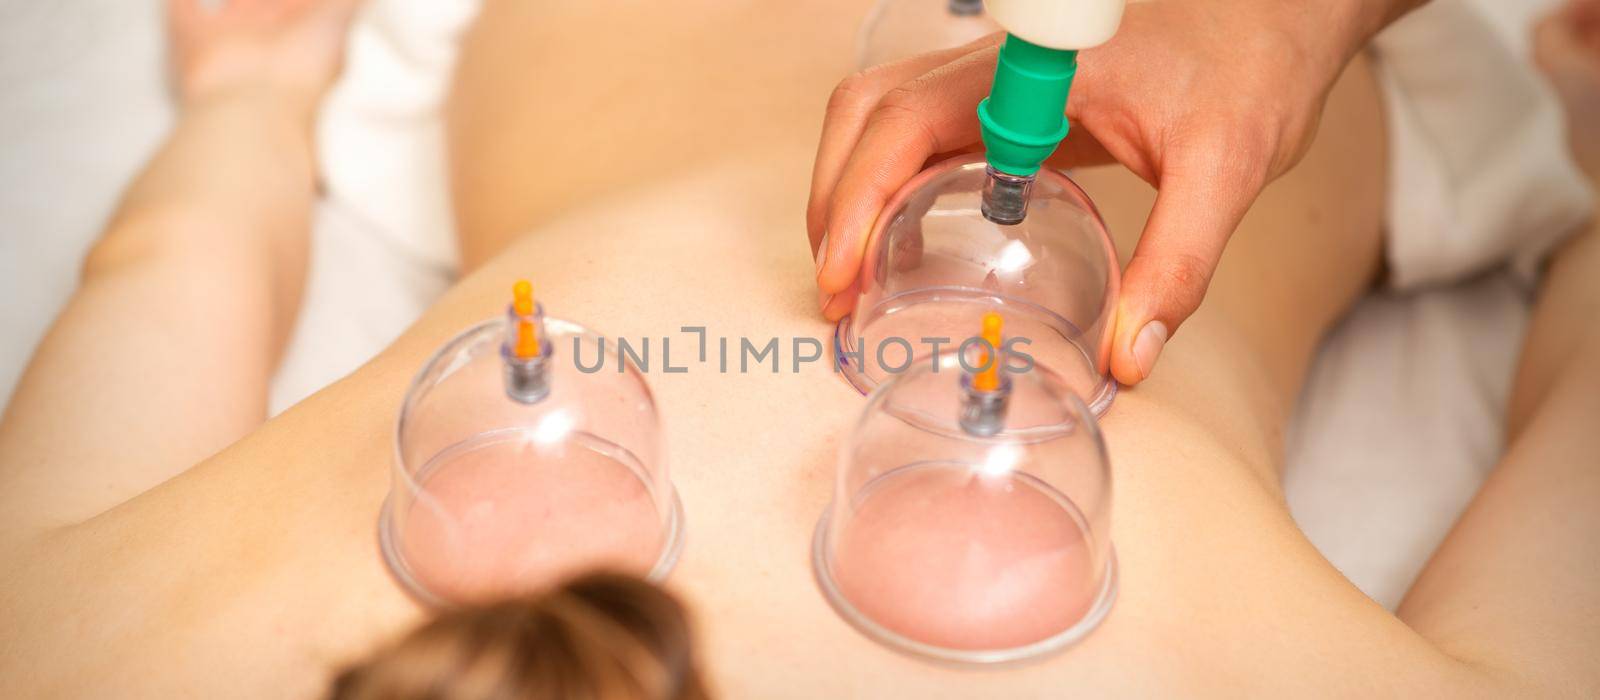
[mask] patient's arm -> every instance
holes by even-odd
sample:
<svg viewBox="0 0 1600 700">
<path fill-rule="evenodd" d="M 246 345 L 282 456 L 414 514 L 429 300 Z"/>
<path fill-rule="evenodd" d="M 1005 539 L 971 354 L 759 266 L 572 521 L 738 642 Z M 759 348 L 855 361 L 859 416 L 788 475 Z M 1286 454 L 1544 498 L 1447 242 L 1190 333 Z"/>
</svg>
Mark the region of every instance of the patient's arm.
<svg viewBox="0 0 1600 700">
<path fill-rule="evenodd" d="M 180 108 L 176 129 L 125 193 L 119 209 L 84 263 L 79 288 L 36 350 L 0 425 L 0 530 L 13 531 L 80 521 L 155 485 L 244 435 L 265 419 L 268 382 L 297 314 L 307 257 L 309 217 L 315 187 L 310 128 L 317 103 L 336 72 L 352 0 L 282 0 L 227 4 L 213 13 L 196 0 L 169 1 Z"/>
<path fill-rule="evenodd" d="M 1600 503 L 1600 229 L 1571 241 L 1557 255 L 1541 291 L 1513 393 L 1509 421 L 1516 429 L 1505 456 L 1428 565 L 1400 608 L 1400 617 L 1455 656 L 1529 687 L 1559 695 L 1591 695 L 1600 685 L 1600 668 L 1595 655 L 1600 643 Z"/>
</svg>

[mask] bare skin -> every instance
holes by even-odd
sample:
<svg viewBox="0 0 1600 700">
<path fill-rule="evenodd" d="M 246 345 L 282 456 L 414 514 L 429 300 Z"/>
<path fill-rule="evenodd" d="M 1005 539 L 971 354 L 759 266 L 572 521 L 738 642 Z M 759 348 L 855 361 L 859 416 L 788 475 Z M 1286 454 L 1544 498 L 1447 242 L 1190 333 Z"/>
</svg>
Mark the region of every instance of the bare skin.
<svg viewBox="0 0 1600 700">
<path fill-rule="evenodd" d="M 268 384 L 294 323 L 304 283 L 315 178 L 311 136 L 315 108 L 337 74 L 354 0 L 244 0 L 212 14 L 197 0 L 168 0 L 180 121 L 160 151 L 124 194 L 119 209 L 84 263 L 80 287 L 39 348 L 12 399 L 0 437 L 8 462 L 28 454 L 29 470 L 6 470 L 3 503 L 35 527 L 79 522 L 131 497 L 241 438 L 266 419 Z M 104 401 L 108 392 L 126 398 Z"/>
<path fill-rule="evenodd" d="M 0 428 L 0 551 L 8 564 L 0 581 L 0 678 L 18 695 L 317 696 L 334 669 L 409 628 L 425 613 L 396 587 L 377 554 L 374 521 L 388 486 L 393 420 L 408 379 L 430 351 L 458 330 L 501 309 L 512 278 L 535 278 L 547 307 L 618 335 L 683 337 L 679 325 L 704 325 L 717 335 L 825 337 L 830 327 L 817 316 L 810 251 L 796 243 L 823 98 L 847 65 L 851 23 L 811 5 L 709 10 L 738 15 L 756 55 L 712 42 L 675 43 L 660 63 L 767 75 L 723 121 L 658 108 L 719 78 L 649 66 L 612 82 L 582 79 L 603 64 L 561 51 L 566 42 L 603 53 L 627 34 L 592 17 L 533 17 L 512 0 L 490 0 L 469 45 L 455 106 L 453 150 L 464 251 L 479 265 L 392 346 L 361 369 L 194 466 L 184 452 L 134 467 L 116 454 L 156 454 L 218 399 L 197 401 L 159 427 L 112 433 L 116 418 L 85 432 L 82 405 L 137 416 L 150 390 L 118 372 L 93 385 L 69 383 L 83 363 L 53 359 L 68 348 L 90 347 L 101 325 L 62 318 L 25 380 L 36 398 L 14 402 Z M 820 362 L 792 374 L 717 374 L 711 366 L 649 377 L 667 424 L 668 459 L 688 516 L 688 549 L 668 585 L 689 603 L 715 690 L 730 697 L 1057 697 L 1062 694 L 1451 695 L 1592 694 L 1600 682 L 1589 651 L 1597 645 L 1599 476 L 1592 467 L 1600 405 L 1599 233 L 1574 239 L 1551 270 L 1519 380 L 1518 434 L 1502 464 L 1396 617 L 1370 601 L 1338 574 L 1293 525 L 1279 487 L 1281 434 L 1317 340 L 1371 281 L 1378 265 L 1383 159 L 1376 86 L 1359 62 L 1333 90 L 1323 128 L 1300 166 L 1268 188 L 1225 253 L 1206 302 L 1163 353 L 1162 371 L 1119 397 L 1103 423 L 1117 485 L 1113 532 L 1121 569 L 1121 597 L 1104 625 L 1073 651 L 1021 668 L 964 672 L 905 658 L 868 642 L 833 614 L 813 586 L 807 554 L 812 527 L 831 495 L 832 454 L 863 402 Z M 1097 169 L 1079 177 L 1105 210 L 1126 256 L 1153 194 L 1131 174 Z M 145 289 L 123 310 L 88 299 L 93 267 L 75 304 L 112 318 L 195 304 L 191 295 Z M 684 8 L 585 8 L 680 39 L 694 31 L 674 22 Z M 572 115 L 632 115 L 636 129 L 598 129 L 591 143 L 547 128 Z M 529 91 L 520 70 L 538 54 L 569 69 L 573 90 Z M 598 144 L 631 158 L 622 184 L 605 161 L 577 158 Z M 118 482 L 99 504 L 65 498 L 101 486 L 113 467 Z M 150 367 L 160 355 L 128 348 L 119 366 Z M 106 454 L 63 453 L 75 442 L 98 442 Z M 138 272 L 168 261 L 155 254 L 127 263 Z"/>
</svg>

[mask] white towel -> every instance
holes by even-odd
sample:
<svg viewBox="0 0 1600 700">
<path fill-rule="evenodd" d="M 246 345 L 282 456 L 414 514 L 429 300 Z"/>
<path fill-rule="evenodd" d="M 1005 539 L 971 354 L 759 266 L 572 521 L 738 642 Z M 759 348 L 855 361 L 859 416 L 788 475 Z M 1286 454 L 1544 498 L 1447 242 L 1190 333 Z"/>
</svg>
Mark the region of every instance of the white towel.
<svg viewBox="0 0 1600 700">
<path fill-rule="evenodd" d="M 1567 155 L 1559 107 L 1521 53 L 1531 20 L 1552 2 L 1502 3 L 1436 0 L 1382 33 L 1373 47 L 1389 120 L 1390 159 L 1387 238 L 1390 289 L 1362 301 L 1322 345 L 1289 433 L 1285 491 L 1297 522 L 1328 559 L 1378 602 L 1394 608 L 1504 450 L 1503 418 L 1528 312 L 1528 288 L 1540 259 L 1587 217 L 1591 192 Z"/>
<path fill-rule="evenodd" d="M 348 48 L 345 74 L 328 98 L 319 125 L 318 146 L 326 195 L 317 210 L 311 266 L 304 304 L 289 351 L 272 385 L 271 410 L 278 413 L 352 370 L 387 345 L 450 284 L 457 264 L 445 159 L 442 108 L 453 74 L 459 39 L 479 10 L 479 0 L 370 0 L 355 23 Z"/>
<path fill-rule="evenodd" d="M 442 107 L 452 80 L 459 39 L 478 11 L 479 0 L 371 0 L 357 20 L 348 47 L 346 72 L 326 103 L 319 131 L 319 149 L 329 203 L 347 210 L 423 265 L 444 269 L 455 267 L 456 256 L 446 175 Z"/>
<path fill-rule="evenodd" d="M 1378 36 L 1373 47 L 1385 93 L 1391 144 L 1387 252 L 1392 285 L 1400 290 L 1451 282 L 1508 263 L 1520 282 L 1534 279 L 1538 262 L 1554 245 L 1588 219 L 1593 203 L 1590 187 L 1568 156 L 1560 107 L 1530 64 L 1499 39 L 1479 7 L 1464 0 L 1435 0 L 1399 21 Z"/>
</svg>

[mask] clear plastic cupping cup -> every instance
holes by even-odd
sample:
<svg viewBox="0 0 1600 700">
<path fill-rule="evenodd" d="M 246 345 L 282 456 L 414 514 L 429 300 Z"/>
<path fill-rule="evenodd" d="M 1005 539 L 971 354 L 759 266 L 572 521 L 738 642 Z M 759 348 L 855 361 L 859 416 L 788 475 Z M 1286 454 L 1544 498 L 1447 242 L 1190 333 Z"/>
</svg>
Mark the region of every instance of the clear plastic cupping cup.
<svg viewBox="0 0 1600 700">
<path fill-rule="evenodd" d="M 682 543 L 682 512 L 663 460 L 657 411 L 650 391 L 636 366 L 620 361 L 613 345 L 576 323 L 543 316 L 542 308 L 520 315 L 513 306 L 505 318 L 487 321 L 461 333 L 434 354 L 412 383 L 398 418 L 391 490 L 380 520 L 380 539 L 387 562 L 405 587 L 425 603 L 449 606 L 541 590 L 570 575 L 595 567 L 660 579 L 673 567 Z M 519 328 L 538 335 L 537 345 L 517 343 Z"/>
<path fill-rule="evenodd" d="M 853 309 L 836 327 L 834 351 L 841 375 L 863 393 L 910 367 L 953 351 L 986 310 L 1001 311 L 1014 338 L 1022 338 L 1021 350 L 1061 377 L 1097 416 L 1104 414 L 1118 387 L 1109 375 L 1110 335 L 1121 277 L 1117 255 L 1103 220 L 1088 196 L 1066 174 L 1044 167 L 1030 183 L 1019 183 L 1026 214 L 1014 223 L 983 206 L 985 187 L 1007 186 L 1006 175 L 991 177 L 982 155 L 975 155 L 940 163 L 911 180 L 888 204 L 868 239 Z"/>
<path fill-rule="evenodd" d="M 983 0 L 880 0 L 869 13 L 862 25 L 858 39 L 858 66 L 862 69 L 937 50 L 952 48 L 971 42 L 1001 29 L 984 12 Z"/>
<path fill-rule="evenodd" d="M 840 452 L 833 501 L 818 524 L 813 545 L 813 565 L 821 590 L 841 616 L 868 636 L 902 652 L 961 665 L 1018 662 L 1057 651 L 1085 637 L 1108 614 L 1115 596 L 1115 561 L 1109 534 L 1112 488 L 1106 452 L 1093 415 L 1061 377 L 1041 366 L 1005 375 L 994 392 L 977 391 L 955 356 L 947 356 L 937 365 L 919 366 L 878 387 Z"/>
</svg>

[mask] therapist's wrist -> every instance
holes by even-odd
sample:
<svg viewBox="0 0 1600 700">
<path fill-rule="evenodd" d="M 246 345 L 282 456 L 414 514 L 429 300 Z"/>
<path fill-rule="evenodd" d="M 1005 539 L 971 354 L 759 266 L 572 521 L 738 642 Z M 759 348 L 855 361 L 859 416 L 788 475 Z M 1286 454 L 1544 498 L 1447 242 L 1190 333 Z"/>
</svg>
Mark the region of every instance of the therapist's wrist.
<svg viewBox="0 0 1600 700">
<path fill-rule="evenodd" d="M 1324 0 L 1336 6 L 1335 11 L 1346 14 L 1345 25 L 1346 29 L 1345 38 L 1348 54 L 1347 60 L 1356 54 L 1382 30 L 1411 11 L 1428 2 L 1428 0 Z"/>
<path fill-rule="evenodd" d="M 1285 65 L 1317 94 L 1329 89 L 1364 41 L 1364 11 L 1358 6 L 1366 0 L 1312 0 L 1308 2 L 1285 2 L 1281 0 L 1222 0 L 1223 5 L 1247 22 L 1242 26 L 1251 31 L 1266 33 L 1259 40 L 1275 46 Z"/>
<path fill-rule="evenodd" d="M 1330 87 L 1346 66 L 1379 32 L 1410 11 L 1424 4 L 1428 0 L 1314 0 L 1310 2 L 1283 2 L 1279 0 L 1266 0 L 1259 10 L 1277 16 L 1277 23 L 1291 31 L 1308 56 L 1316 77 Z"/>
</svg>

